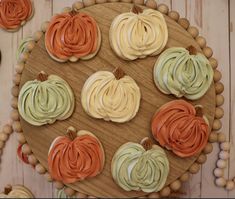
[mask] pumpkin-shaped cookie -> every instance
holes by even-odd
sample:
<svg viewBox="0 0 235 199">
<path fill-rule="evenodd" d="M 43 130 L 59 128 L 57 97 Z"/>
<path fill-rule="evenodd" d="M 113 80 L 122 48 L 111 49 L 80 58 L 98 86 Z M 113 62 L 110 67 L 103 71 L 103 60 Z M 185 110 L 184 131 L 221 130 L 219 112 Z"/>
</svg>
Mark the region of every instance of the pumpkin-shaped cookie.
<svg viewBox="0 0 235 199">
<path fill-rule="evenodd" d="M 110 28 L 109 36 L 110 40 L 110 44 L 112 48 L 117 55 L 123 59 L 128 60 L 134 60 L 138 58 L 144 58 L 147 56 L 154 56 L 159 54 L 164 48 L 168 40 L 168 32 L 167 25 L 165 21 L 164 17 L 161 13 L 157 11 L 152 9 L 148 9 L 142 10 L 140 7 L 134 6 L 131 11 L 127 13 L 123 13 L 117 16 L 113 21 Z"/>
<path fill-rule="evenodd" d="M 213 71 L 207 58 L 202 54 L 197 52 L 193 46 L 188 47 L 190 48 L 173 47 L 166 50 L 161 54 L 155 64 L 153 74 L 155 83 L 159 90 L 165 94 L 172 94 L 178 97 L 186 97 L 187 99 L 194 100 L 201 98 L 207 91 L 210 87 L 213 80 Z"/>
<path fill-rule="evenodd" d="M 137 113 L 139 109 L 140 102 L 141 96 L 140 90 L 138 86 L 134 80 L 129 76 L 125 75 L 123 71 L 118 67 L 113 73 L 108 71 L 99 71 L 90 76 L 86 81 L 83 87 L 81 95 L 81 99 L 82 105 L 86 113 L 91 116 L 99 119 L 101 118 L 107 121 L 111 121 L 121 123 L 126 122 L 134 118 Z"/>
<path fill-rule="evenodd" d="M 25 24 L 27 20 L 28 20 L 32 17 L 33 13 L 33 9 L 31 0 L 1 0 L 0 3 L 0 27 L 8 31 L 15 31 L 19 29 L 20 27 L 21 26 Z"/>
<path fill-rule="evenodd" d="M 64 62 L 68 61 L 75 62 L 80 59 L 85 60 L 90 59 L 96 55 L 100 47 L 101 41 L 101 33 L 97 23 L 92 17 L 87 14 L 80 12 L 70 11 L 72 12 L 66 13 L 58 14 L 53 17 L 48 26 L 46 31 L 45 38 L 45 44 L 47 51 L 51 57 L 55 60 L 60 62 Z"/>
<path fill-rule="evenodd" d="M 0 198 L 34 198 L 34 196 L 31 192 L 31 191 L 27 189 L 27 188 L 21 185 L 17 185 L 13 186 L 9 185 L 7 187 L 6 185 L 4 192 L 2 193 L 0 193 Z"/>
<path fill-rule="evenodd" d="M 60 181 L 64 183 L 72 183 L 96 176 L 103 171 L 104 164 L 105 160 L 105 156 L 103 148 L 101 143 L 95 135 L 88 131 L 82 130 L 77 132 L 73 127 L 69 127 L 67 131 L 67 135 L 58 137 L 53 141 L 50 147 L 48 155 L 48 164 L 50 173 L 53 179 Z"/>
<path fill-rule="evenodd" d="M 122 188 L 127 191 L 133 191 L 156 192 L 162 189 L 166 182 L 169 172 L 169 162 L 165 153 L 163 149 L 156 145 L 152 145 L 148 137 L 142 140 L 141 144 L 130 142 L 123 144 L 116 152 L 113 157 L 111 165 L 111 170 L 114 181 Z"/>
<path fill-rule="evenodd" d="M 64 120 L 71 116 L 73 112 L 75 104 L 75 99 L 71 88 L 68 83 L 57 75 L 51 75 L 47 76 L 43 71 L 38 76 L 38 78 L 34 80 L 26 82 L 21 89 L 19 94 L 18 105 L 18 109 L 21 116 L 24 120 L 31 124 L 36 126 L 40 126 L 46 124 L 51 124 L 58 120 Z"/>
<path fill-rule="evenodd" d="M 175 100 L 165 104 L 157 111 L 153 117 L 152 122 L 152 133 L 154 138 L 159 142 L 161 146 L 165 147 L 169 150 L 171 150 L 177 155 L 181 157 L 189 157 L 200 153 L 207 143 L 208 141 L 209 131 L 208 120 L 204 114 L 203 116 L 202 107 L 200 106 L 194 106 L 187 102 L 183 100 Z"/>
</svg>

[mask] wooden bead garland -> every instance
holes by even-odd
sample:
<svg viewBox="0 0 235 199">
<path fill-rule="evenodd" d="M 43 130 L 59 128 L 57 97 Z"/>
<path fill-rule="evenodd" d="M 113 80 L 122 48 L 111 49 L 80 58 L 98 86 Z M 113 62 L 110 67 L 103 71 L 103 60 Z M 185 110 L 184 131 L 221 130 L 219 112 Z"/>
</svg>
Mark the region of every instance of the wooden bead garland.
<svg viewBox="0 0 235 199">
<path fill-rule="evenodd" d="M 211 48 L 209 47 L 204 47 L 203 50 L 204 55 L 208 58 L 210 58 L 213 54 L 213 52 Z"/>
<path fill-rule="evenodd" d="M 95 4 L 95 0 L 83 0 L 83 3 L 85 7 L 91 6 Z"/>
<path fill-rule="evenodd" d="M 72 6 L 73 10 L 77 11 L 85 6 L 84 5 L 82 2 L 75 2 Z"/>
<path fill-rule="evenodd" d="M 147 0 L 146 2 L 146 6 L 153 9 L 157 9 L 157 2 L 154 0 Z"/>
<path fill-rule="evenodd" d="M 217 82 L 216 84 L 215 82 L 215 88 L 216 94 L 221 94 L 224 90 L 224 86 L 221 82 Z"/>
<path fill-rule="evenodd" d="M 184 18 L 180 18 L 178 22 L 184 29 L 188 29 L 188 28 L 190 24 L 188 20 L 189 19 Z"/>
<path fill-rule="evenodd" d="M 180 16 L 178 12 L 174 11 L 170 11 L 168 14 L 169 17 L 175 21 L 178 21 Z"/>
<path fill-rule="evenodd" d="M 195 39 L 198 44 L 201 48 L 204 48 L 206 46 L 206 42 L 205 38 L 201 36 L 197 36 Z"/>
<path fill-rule="evenodd" d="M 161 13 L 166 15 L 167 14 L 169 10 L 168 6 L 164 4 L 160 4 L 158 7 L 158 11 L 161 12 Z"/>
<path fill-rule="evenodd" d="M 133 3 L 136 4 L 140 5 L 144 5 L 144 0 L 133 0 Z"/>
<path fill-rule="evenodd" d="M 215 58 L 211 57 L 210 59 L 209 57 L 209 61 L 213 69 L 216 69 L 218 65 L 218 64 L 217 60 Z"/>
<path fill-rule="evenodd" d="M 223 105 L 224 101 L 224 99 L 223 95 L 216 95 L 216 106 L 220 106 Z"/>
<path fill-rule="evenodd" d="M 196 38 L 198 36 L 199 32 L 197 28 L 193 26 L 189 26 L 191 27 L 188 27 L 187 31 L 190 33 L 193 38 Z"/>
</svg>

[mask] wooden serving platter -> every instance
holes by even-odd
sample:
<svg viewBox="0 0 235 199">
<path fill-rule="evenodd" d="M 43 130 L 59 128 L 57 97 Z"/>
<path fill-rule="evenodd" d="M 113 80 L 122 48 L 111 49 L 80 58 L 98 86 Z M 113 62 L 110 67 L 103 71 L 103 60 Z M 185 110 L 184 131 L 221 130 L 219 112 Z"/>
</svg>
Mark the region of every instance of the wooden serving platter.
<svg viewBox="0 0 235 199">
<path fill-rule="evenodd" d="M 102 45 L 100 50 L 96 57 L 88 61 L 80 61 L 76 63 L 59 63 L 51 59 L 47 53 L 44 43 L 44 35 L 38 42 L 31 53 L 29 58 L 26 63 L 21 79 L 20 88 L 26 81 L 35 79 L 38 73 L 42 70 L 49 74 L 57 74 L 66 80 L 71 86 L 74 92 L 76 99 L 76 106 L 75 111 L 71 118 L 63 121 L 58 121 L 54 124 L 37 127 L 30 125 L 21 118 L 20 120 L 25 137 L 35 156 L 45 168 L 48 168 L 47 161 L 47 156 L 50 145 L 56 137 L 65 133 L 68 126 L 73 126 L 79 130 L 84 129 L 92 132 L 98 137 L 104 146 L 106 158 L 105 165 L 103 172 L 97 177 L 73 184 L 67 185 L 80 192 L 99 197 L 133 197 L 146 195 L 146 193 L 140 192 L 127 192 L 118 187 L 112 179 L 110 170 L 111 166 L 111 159 L 118 147 L 126 142 L 130 141 L 139 143 L 141 139 L 147 136 L 152 138 L 150 125 L 152 116 L 159 107 L 168 102 L 176 98 L 172 96 L 162 94 L 155 86 L 152 73 L 154 64 L 158 57 L 147 57 L 149 58 L 133 61 L 125 61 L 118 58 L 110 48 L 109 39 L 109 28 L 113 19 L 121 13 L 129 11 L 133 5 L 128 3 L 106 3 L 104 4 L 98 4 L 79 10 L 89 14 L 95 18 L 101 30 L 102 36 Z M 103 70 L 107 70 L 111 71 L 117 67 L 120 67 L 137 82 L 141 90 L 142 98 L 139 111 L 135 118 L 129 122 L 123 124 L 119 124 L 91 118 L 83 110 L 81 104 L 81 90 L 87 78 L 96 71 Z M 167 16 L 165 18 L 168 26 L 169 36 L 167 47 L 179 46 L 184 47 L 192 45 L 201 51 L 199 46 L 190 34 L 178 24 Z M 170 173 L 166 183 L 167 185 L 174 181 L 187 171 L 194 162 L 198 156 L 181 159 L 165 149 L 170 163 Z M 192 102 L 194 104 L 199 104 L 203 105 L 205 114 L 208 117 L 211 128 L 214 119 L 215 107 L 215 92 L 214 83 L 205 95 L 199 100 Z"/>
</svg>

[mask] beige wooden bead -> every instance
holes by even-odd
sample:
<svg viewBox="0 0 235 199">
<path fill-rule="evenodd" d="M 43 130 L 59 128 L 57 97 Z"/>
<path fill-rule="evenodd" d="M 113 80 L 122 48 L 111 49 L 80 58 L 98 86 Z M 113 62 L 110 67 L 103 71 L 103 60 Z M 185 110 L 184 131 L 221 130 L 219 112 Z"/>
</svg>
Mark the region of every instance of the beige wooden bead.
<svg viewBox="0 0 235 199">
<path fill-rule="evenodd" d="M 202 153 L 203 154 L 200 154 L 197 160 L 197 163 L 202 164 L 204 164 L 206 162 L 207 158 L 207 156 L 206 155 Z"/>
<path fill-rule="evenodd" d="M 121 2 L 127 3 L 131 3 L 133 1 L 131 0 L 121 0 Z"/>
<path fill-rule="evenodd" d="M 219 177 L 221 178 L 217 178 L 215 181 L 215 184 L 219 187 L 224 187 L 226 184 L 226 179 L 225 181 L 224 177 Z"/>
<path fill-rule="evenodd" d="M 108 1 L 106 0 L 96 0 L 96 4 L 100 4 L 105 3 Z"/>
<path fill-rule="evenodd" d="M 217 70 L 214 70 L 214 74 L 213 78 L 215 82 L 217 82 L 221 80 L 222 76 L 221 72 Z"/>
<path fill-rule="evenodd" d="M 75 2 L 75 4 L 74 2 L 72 6 L 73 10 L 77 11 L 83 8 L 84 8 L 84 6 L 83 2 Z"/>
<path fill-rule="evenodd" d="M 68 13 L 72 11 L 72 8 L 70 7 L 65 7 L 62 9 L 62 13 Z M 43 30 L 42 29 L 42 31 L 43 31 Z"/>
<path fill-rule="evenodd" d="M 191 35 L 194 39 L 195 38 L 199 35 L 199 32 L 197 28 L 193 26 L 189 26 L 187 30 Z"/>
<path fill-rule="evenodd" d="M 195 39 L 198 44 L 201 48 L 204 48 L 206 46 L 206 42 L 205 38 L 201 36 L 197 36 L 196 39 Z"/>
<path fill-rule="evenodd" d="M 215 118 L 220 119 L 224 116 L 224 110 L 222 108 L 218 107 L 215 109 Z"/>
<path fill-rule="evenodd" d="M 214 169 L 214 172 L 213 172 L 216 178 L 217 177 L 223 177 L 224 175 L 224 170 L 219 168 Z"/>
<path fill-rule="evenodd" d="M 217 138 L 217 133 L 213 132 L 211 132 L 209 136 L 209 142 L 214 143 L 215 141 L 216 143 L 218 139 Z"/>
<path fill-rule="evenodd" d="M 148 196 L 148 198 L 160 198 L 160 196 L 159 192 L 152 192 L 154 193 L 150 193 Z"/>
<path fill-rule="evenodd" d="M 19 108 L 18 107 L 18 98 L 17 97 L 13 97 L 11 100 L 11 107 L 15 109 Z"/>
<path fill-rule="evenodd" d="M 21 121 L 14 121 L 12 127 L 15 133 L 16 132 L 22 132 L 22 128 L 20 122 Z"/>
<path fill-rule="evenodd" d="M 160 196 L 163 197 L 168 197 L 170 195 L 171 191 L 170 187 L 167 186 L 163 188 L 160 192 Z"/>
<path fill-rule="evenodd" d="M 210 64 L 214 70 L 215 69 L 216 69 L 218 65 L 218 63 L 216 59 L 212 57 L 210 58 L 209 59 Z"/>
<path fill-rule="evenodd" d="M 216 166 L 221 169 L 225 169 L 227 165 L 227 162 L 225 160 L 219 159 L 218 161 L 217 159 Z"/>
<path fill-rule="evenodd" d="M 31 153 L 28 157 L 28 160 L 30 164 L 34 166 L 35 165 L 36 165 L 38 161 L 34 155 L 32 154 Z"/>
<path fill-rule="evenodd" d="M 64 188 L 64 184 L 62 182 L 58 181 L 56 181 L 55 184 L 56 189 L 60 190 Z"/>
<path fill-rule="evenodd" d="M 28 52 L 24 52 L 22 53 L 21 54 L 19 60 L 21 62 L 26 62 L 27 61 L 29 57 L 29 53 Z"/>
<path fill-rule="evenodd" d="M 189 169 L 189 172 L 193 174 L 195 174 L 199 171 L 200 167 L 201 166 L 197 163 L 193 163 Z"/>
<path fill-rule="evenodd" d="M 66 187 L 64 190 L 65 194 L 70 197 L 74 195 L 76 192 L 75 190 L 69 187 Z"/>
<path fill-rule="evenodd" d="M 83 0 L 83 3 L 85 7 L 91 6 L 95 4 L 95 0 Z"/>
<path fill-rule="evenodd" d="M 10 135 L 8 134 L 11 134 L 13 131 L 12 126 L 8 124 L 7 124 L 3 126 L 3 131 L 2 129 L 3 133 Z"/>
<path fill-rule="evenodd" d="M 144 0 L 133 0 L 133 3 L 136 4 L 140 5 L 144 5 Z"/>
<path fill-rule="evenodd" d="M 15 71 L 20 74 L 23 72 L 24 66 L 25 66 L 23 62 L 19 62 L 15 67 Z"/>
<path fill-rule="evenodd" d="M 157 9 L 157 2 L 154 0 L 147 0 L 146 2 L 146 6 L 153 9 Z"/>
<path fill-rule="evenodd" d="M 170 188 L 174 191 L 178 191 L 181 187 L 181 181 L 179 180 L 178 180 L 174 181 L 174 182 L 170 184 Z"/>
<path fill-rule="evenodd" d="M 43 32 L 42 31 L 38 31 L 33 34 L 33 38 L 36 42 L 39 41 L 43 34 Z"/>
<path fill-rule="evenodd" d="M 213 150 L 213 145 L 211 143 L 207 143 L 204 149 L 203 150 L 204 153 L 207 154 L 211 153 Z"/>
<path fill-rule="evenodd" d="M 190 176 L 189 172 L 184 173 L 180 178 L 180 181 L 184 182 L 188 181 Z"/>
<path fill-rule="evenodd" d="M 26 155 L 30 155 L 32 152 L 32 151 L 27 143 L 25 143 L 22 147 L 22 153 Z"/>
<path fill-rule="evenodd" d="M 35 166 L 35 170 L 40 174 L 45 174 L 46 172 L 46 170 L 40 163 Z"/>
<path fill-rule="evenodd" d="M 18 86 L 20 83 L 21 79 L 21 75 L 17 73 L 13 76 L 13 83 Z"/>
<path fill-rule="evenodd" d="M 216 106 L 220 106 L 224 104 L 224 99 L 223 95 L 216 95 Z"/>
<path fill-rule="evenodd" d="M 87 198 L 87 195 L 83 193 L 77 192 L 76 194 L 77 198 Z"/>
<path fill-rule="evenodd" d="M 17 86 L 13 86 L 11 90 L 11 93 L 14 97 L 18 97 L 19 93 L 19 87 Z"/>
<path fill-rule="evenodd" d="M 225 185 L 226 190 L 230 191 L 234 189 L 235 188 L 235 184 L 234 181 L 230 180 L 229 179 L 226 183 L 226 187 Z"/>
<path fill-rule="evenodd" d="M 230 143 L 228 142 L 223 142 L 220 144 L 220 148 L 224 151 L 229 151 L 230 149 Z"/>
<path fill-rule="evenodd" d="M 24 133 L 18 133 L 17 135 L 17 139 L 20 144 L 25 144 L 26 143 L 26 139 L 24 135 L 22 134 Z"/>
<path fill-rule="evenodd" d="M 208 58 L 210 58 L 213 54 L 213 52 L 211 48 L 209 47 L 204 47 L 203 50 L 204 55 Z"/>
<path fill-rule="evenodd" d="M 41 28 L 42 32 L 46 32 L 46 31 L 48 27 L 50 22 L 48 21 L 46 21 L 42 23 Z"/>
<path fill-rule="evenodd" d="M 175 21 L 178 21 L 180 16 L 178 12 L 174 11 L 170 11 L 168 14 L 169 17 Z"/>
<path fill-rule="evenodd" d="M 220 151 L 219 156 L 220 159 L 224 160 L 228 160 L 229 156 L 229 153 L 226 151 Z"/>
<path fill-rule="evenodd" d="M 158 9 L 158 11 L 162 13 L 163 14 L 167 14 L 169 10 L 168 6 L 164 4 L 159 4 Z"/>
<path fill-rule="evenodd" d="M 215 90 L 217 94 L 221 94 L 224 90 L 224 86 L 221 82 L 217 82 L 216 84 L 215 82 Z"/>
<path fill-rule="evenodd" d="M 218 136 L 218 142 L 221 143 L 225 142 L 226 141 L 226 137 L 224 133 L 219 133 Z"/>
<path fill-rule="evenodd" d="M 0 132 L 0 141 L 6 142 L 9 136 L 9 135 L 2 132 L 1 134 Z"/>
<path fill-rule="evenodd" d="M 4 145 L 5 147 L 5 142 L 4 142 L 0 140 L 0 149 L 3 149 Z"/>
<path fill-rule="evenodd" d="M 13 109 L 10 114 L 11 119 L 14 121 L 18 121 L 19 119 L 19 114 L 17 110 L 15 109 Z"/>
<path fill-rule="evenodd" d="M 28 52 L 31 52 L 35 46 L 36 42 L 35 44 L 35 41 L 29 41 L 27 44 L 27 48 Z"/>
<path fill-rule="evenodd" d="M 178 22 L 184 29 L 188 29 L 188 28 L 190 24 L 188 20 L 189 19 L 184 18 L 180 18 Z"/>
<path fill-rule="evenodd" d="M 52 182 L 53 180 L 51 176 L 47 171 L 44 175 L 45 179 L 49 182 Z"/>
<path fill-rule="evenodd" d="M 220 120 L 219 119 L 215 119 L 212 126 L 212 129 L 218 131 L 216 130 L 220 130 L 222 128 L 222 124 Z"/>
</svg>

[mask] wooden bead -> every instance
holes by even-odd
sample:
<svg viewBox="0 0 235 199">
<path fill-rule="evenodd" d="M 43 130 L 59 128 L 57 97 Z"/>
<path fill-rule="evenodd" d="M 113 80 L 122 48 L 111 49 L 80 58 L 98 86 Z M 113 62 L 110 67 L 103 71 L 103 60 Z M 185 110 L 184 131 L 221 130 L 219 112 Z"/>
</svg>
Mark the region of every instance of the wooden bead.
<svg viewBox="0 0 235 199">
<path fill-rule="evenodd" d="M 204 55 L 208 58 L 210 58 L 213 54 L 213 52 L 211 48 L 209 47 L 204 47 L 203 50 Z"/>
<path fill-rule="evenodd" d="M 223 105 L 224 101 L 224 99 L 223 95 L 216 95 L 216 106 L 220 106 Z"/>
<path fill-rule="evenodd" d="M 163 197 L 168 197 L 170 195 L 171 191 L 171 189 L 167 186 L 163 188 L 160 192 L 160 196 Z"/>
<path fill-rule="evenodd" d="M 108 0 L 108 2 L 119 2 L 119 0 Z"/>
<path fill-rule="evenodd" d="M 96 0 L 96 4 L 100 4 L 105 3 L 108 1 L 106 0 Z"/>
<path fill-rule="evenodd" d="M 160 194 L 157 192 L 152 192 L 154 193 L 150 193 L 148 196 L 148 198 L 160 198 Z"/>
<path fill-rule="evenodd" d="M 229 151 L 230 149 L 230 143 L 228 142 L 222 142 L 220 145 L 221 150 L 225 151 Z"/>
<path fill-rule="evenodd" d="M 20 84 L 21 76 L 20 74 L 16 73 L 13 77 L 13 83 L 18 86 Z"/>
<path fill-rule="evenodd" d="M 56 189 L 60 190 L 64 188 L 64 184 L 62 182 L 58 181 L 56 181 L 55 184 Z"/>
<path fill-rule="evenodd" d="M 35 166 L 35 170 L 40 174 L 45 174 L 46 173 L 46 169 L 40 164 L 38 164 Z"/>
<path fill-rule="evenodd" d="M 15 71 L 20 74 L 22 74 L 25 64 L 22 62 L 18 63 L 15 67 Z"/>
<path fill-rule="evenodd" d="M 0 149 L 4 149 L 3 148 L 5 144 L 6 143 L 0 140 Z"/>
<path fill-rule="evenodd" d="M 50 22 L 46 21 L 42 23 L 41 28 L 42 32 L 46 32 L 47 28 L 49 24 L 49 23 Z"/>
<path fill-rule="evenodd" d="M 214 70 L 214 74 L 213 78 L 215 82 L 217 82 L 221 80 L 222 76 L 221 72 L 217 70 Z"/>
<path fill-rule="evenodd" d="M 144 5 L 144 0 L 133 0 L 133 3 L 136 4 L 140 5 Z"/>
<path fill-rule="evenodd" d="M 78 11 L 80 9 L 84 8 L 84 6 L 83 2 L 75 2 L 75 4 L 74 2 L 72 6 L 73 10 Z"/>
<path fill-rule="evenodd" d="M 180 16 L 178 12 L 174 11 L 170 11 L 168 14 L 169 17 L 175 21 L 178 21 Z"/>
<path fill-rule="evenodd" d="M 206 162 L 207 158 L 208 157 L 204 154 L 200 154 L 197 160 L 197 163 L 202 164 L 204 164 Z"/>
<path fill-rule="evenodd" d="M 28 52 L 24 52 L 22 53 L 21 54 L 19 60 L 21 62 L 26 62 L 27 61 L 29 57 L 29 53 Z"/>
<path fill-rule="evenodd" d="M 75 190 L 69 187 L 66 187 L 64 190 L 65 194 L 70 197 L 74 195 L 76 192 Z"/>
<path fill-rule="evenodd" d="M 216 59 L 212 57 L 210 58 L 209 59 L 210 64 L 214 70 L 215 69 L 216 69 L 218 65 L 218 63 Z"/>
<path fill-rule="evenodd" d="M 204 149 L 203 150 L 204 153 L 207 154 L 211 153 L 213 150 L 213 145 L 211 143 L 207 143 Z"/>
<path fill-rule="evenodd" d="M 36 165 L 38 161 L 34 155 L 32 154 L 31 153 L 28 157 L 28 160 L 30 164 L 34 166 L 35 165 Z"/>
<path fill-rule="evenodd" d="M 43 32 L 42 31 L 38 31 L 33 34 L 33 38 L 36 42 L 39 41 L 43 34 Z"/>
<path fill-rule="evenodd" d="M 95 0 L 83 0 L 83 3 L 85 7 L 91 6 L 95 4 Z"/>
<path fill-rule="evenodd" d="M 121 0 L 121 2 L 127 3 L 131 3 L 133 1 L 131 0 Z"/>
<path fill-rule="evenodd" d="M 221 121 L 217 119 L 215 119 L 212 126 L 213 130 L 215 130 L 216 131 L 221 129 L 222 125 Z"/>
<path fill-rule="evenodd" d="M 220 151 L 219 156 L 219 158 L 223 160 L 227 160 L 229 157 L 229 153 L 226 151 Z"/>
<path fill-rule="evenodd" d="M 11 93 L 14 97 L 18 97 L 19 93 L 19 87 L 17 86 L 13 86 L 11 90 Z"/>
<path fill-rule="evenodd" d="M 178 180 L 174 181 L 174 182 L 170 184 L 170 188 L 174 191 L 178 191 L 181 187 L 181 183 L 180 180 Z"/>
<path fill-rule="evenodd" d="M 218 139 L 217 138 L 217 133 L 213 132 L 211 132 L 209 136 L 209 142 L 214 143 L 215 141 L 216 143 Z"/>
<path fill-rule="evenodd" d="M 26 139 L 24 135 L 22 134 L 24 133 L 18 133 L 17 135 L 17 139 L 20 144 L 25 144 L 26 143 Z"/>
<path fill-rule="evenodd" d="M 218 161 L 217 159 L 216 166 L 221 169 L 225 169 L 227 165 L 227 162 L 225 160 L 219 159 Z"/>
<path fill-rule="evenodd" d="M 30 155 L 32 152 L 32 151 L 27 143 L 25 143 L 22 147 L 22 153 L 26 155 Z"/>
<path fill-rule="evenodd" d="M 22 128 L 20 122 L 18 121 L 14 121 L 12 127 L 15 133 L 16 132 L 22 132 Z"/>
<path fill-rule="evenodd" d="M 47 171 L 44 175 L 45 179 L 49 182 L 52 182 L 53 180 L 51 176 Z"/>
<path fill-rule="evenodd" d="M 167 14 L 169 10 L 168 6 L 164 4 L 160 4 L 158 7 L 158 11 L 162 13 L 163 14 Z"/>
<path fill-rule="evenodd" d="M 7 124 L 3 126 L 3 131 L 2 129 L 3 133 L 10 135 L 8 134 L 11 134 L 13 131 L 12 126 L 8 124 Z"/>
<path fill-rule="evenodd" d="M 197 163 L 193 163 L 189 169 L 189 172 L 193 174 L 195 174 L 199 171 L 200 167 L 201 166 Z"/>
<path fill-rule="evenodd" d="M 18 107 L 18 98 L 17 97 L 13 97 L 11 100 L 11 107 L 15 109 L 19 108 Z"/>
<path fill-rule="evenodd" d="M 201 48 L 204 48 L 206 46 L 206 42 L 205 38 L 201 36 L 197 36 L 196 39 L 195 39 L 198 44 Z"/>
<path fill-rule="evenodd" d="M 0 133 L 0 141 L 6 142 L 9 136 L 9 135 L 4 133 Z"/>
<path fill-rule="evenodd" d="M 29 41 L 27 44 L 27 48 L 28 52 L 31 52 L 35 46 L 36 42 L 35 44 L 35 41 Z"/>
<path fill-rule="evenodd" d="M 153 9 L 157 9 L 157 2 L 154 0 L 147 0 L 146 2 L 146 6 Z"/>
<path fill-rule="evenodd" d="M 235 188 L 235 184 L 234 181 L 230 180 L 229 179 L 226 183 L 226 187 L 225 185 L 226 190 L 230 191 L 234 189 Z"/>
<path fill-rule="evenodd" d="M 217 82 L 216 84 L 215 82 L 215 90 L 217 94 L 221 94 L 224 90 L 224 86 L 221 82 Z"/>
<path fill-rule="evenodd" d="M 76 193 L 77 198 L 87 198 L 87 195 L 79 192 Z"/>
<path fill-rule="evenodd" d="M 219 177 L 221 178 L 217 178 L 215 181 L 215 184 L 219 187 L 224 187 L 226 185 L 226 181 L 223 177 Z"/>
<path fill-rule="evenodd" d="M 218 142 L 220 142 L 221 143 L 226 141 L 226 137 L 224 133 L 219 133 L 218 136 Z"/>
<path fill-rule="evenodd" d="M 199 35 L 199 32 L 197 28 L 193 26 L 189 26 L 187 30 L 191 35 L 194 39 L 195 38 Z"/>
<path fill-rule="evenodd" d="M 184 29 L 188 29 L 188 28 L 190 24 L 188 20 L 189 19 L 184 18 L 180 18 L 178 22 L 180 26 L 181 25 Z"/>
<path fill-rule="evenodd" d="M 68 13 L 72 11 L 72 8 L 70 7 L 65 7 L 62 9 L 62 13 Z"/>
<path fill-rule="evenodd" d="M 15 109 L 13 109 L 10 114 L 11 119 L 14 121 L 18 121 L 19 119 L 19 114 L 17 110 Z"/>
<path fill-rule="evenodd" d="M 184 173 L 180 178 L 180 181 L 184 182 L 188 181 L 190 176 L 189 172 Z"/>
<path fill-rule="evenodd" d="M 224 176 L 224 170 L 219 168 L 214 169 L 214 172 L 213 172 L 216 178 L 217 176 L 218 178 Z"/>
<path fill-rule="evenodd" d="M 215 109 L 215 118 L 220 119 L 224 116 L 224 110 L 222 108 L 218 107 Z"/>
</svg>

